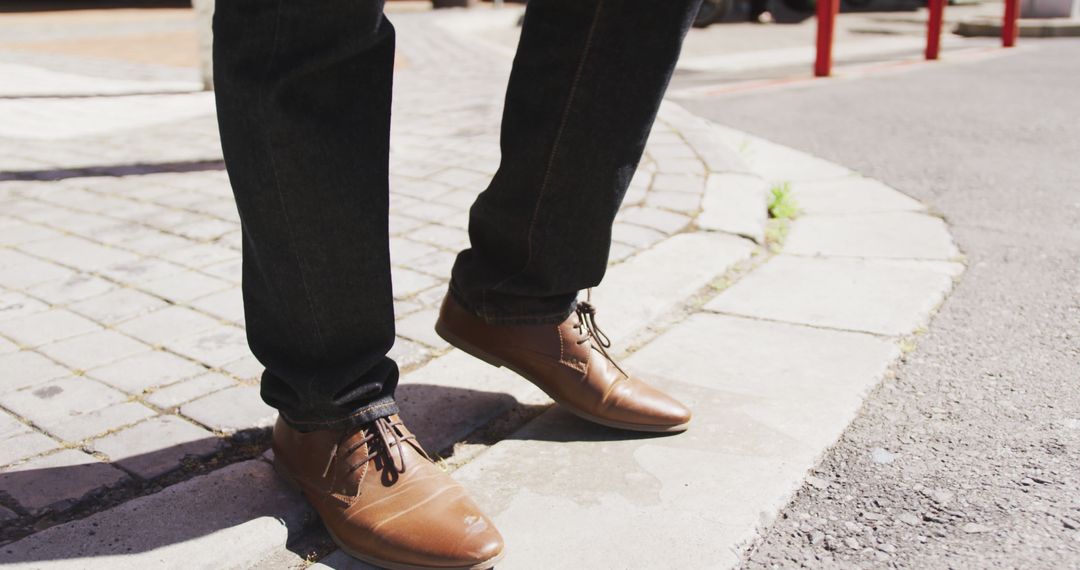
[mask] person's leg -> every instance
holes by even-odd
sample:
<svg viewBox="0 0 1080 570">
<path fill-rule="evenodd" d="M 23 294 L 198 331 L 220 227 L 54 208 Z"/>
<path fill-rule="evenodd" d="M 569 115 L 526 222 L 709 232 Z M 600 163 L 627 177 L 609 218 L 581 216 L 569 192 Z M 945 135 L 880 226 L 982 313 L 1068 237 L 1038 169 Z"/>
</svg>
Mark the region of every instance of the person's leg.
<svg viewBox="0 0 1080 570">
<path fill-rule="evenodd" d="M 502 162 L 492 182 L 472 206 L 469 231 L 472 246 L 460 254 L 454 267 L 451 294 L 459 302 L 488 323 L 556 323 L 568 317 L 579 290 L 598 285 L 605 273 L 613 220 L 642 154 L 653 121 L 675 65 L 685 35 L 697 11 L 701 0 L 530 0 L 506 96 L 501 135 Z"/>
<path fill-rule="evenodd" d="M 394 29 L 382 13 L 382 0 L 321 0 L 315 3 L 279 0 L 230 0 L 217 3 L 215 18 L 214 64 L 219 123 L 225 159 L 242 222 L 244 258 L 243 289 L 248 339 L 252 351 L 265 367 L 261 394 L 293 427 L 305 431 L 355 425 L 398 412 L 392 396 L 399 376 L 395 363 L 385 356 L 395 338 L 388 246 L 388 161 L 391 90 L 395 42 Z"/>
<path fill-rule="evenodd" d="M 580 290 L 599 284 L 606 270 L 613 220 L 637 165 L 685 36 L 701 0 L 530 0 L 507 94 L 501 136 L 502 160 L 496 176 L 472 207 L 470 221 L 471 248 L 461 253 L 454 266 L 450 292 L 441 310 L 435 331 L 453 345 L 492 364 L 506 366 L 530 380 L 573 413 L 602 425 L 639 431 L 672 432 L 686 430 L 692 414 L 685 405 L 627 373 L 607 355 L 608 339 L 596 326 L 594 306 L 575 300 Z"/>
<path fill-rule="evenodd" d="M 272 435 L 275 469 L 309 498 L 331 535 L 346 553 L 378 566 L 421 570 L 488 569 L 500 559 L 503 545 L 500 534 L 460 486 L 433 463 L 397 416 L 393 395 L 399 371 L 386 354 L 395 338 L 388 246 L 388 147 L 395 32 L 382 13 L 382 0 L 227 0 L 218 2 L 215 20 L 215 73 L 222 144 L 244 231 L 244 300 L 250 348 L 266 367 L 262 387 L 263 398 L 282 412 Z"/>
</svg>

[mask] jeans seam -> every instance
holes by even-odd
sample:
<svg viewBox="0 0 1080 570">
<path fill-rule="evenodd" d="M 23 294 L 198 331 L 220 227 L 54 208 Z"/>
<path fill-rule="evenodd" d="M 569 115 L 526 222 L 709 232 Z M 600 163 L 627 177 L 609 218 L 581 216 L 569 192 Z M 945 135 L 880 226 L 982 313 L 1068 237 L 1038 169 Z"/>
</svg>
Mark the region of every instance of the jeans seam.
<svg viewBox="0 0 1080 570">
<path fill-rule="evenodd" d="M 551 150 L 533 213 L 530 219 L 529 228 L 527 236 L 527 259 L 522 268 L 514 274 L 509 276 L 495 285 L 491 289 L 497 289 L 526 271 L 532 262 L 534 255 L 533 239 L 541 205 L 549 187 L 551 175 L 558 153 L 564 130 L 577 93 L 578 86 L 591 51 L 594 36 L 599 22 L 604 0 L 598 0 L 597 4 L 580 60 L 577 67 Z M 486 299 L 487 289 L 481 291 L 481 304 L 487 306 Z"/>
<path fill-rule="evenodd" d="M 282 211 L 289 240 L 293 248 L 293 255 L 296 263 L 301 284 L 304 290 L 305 300 L 313 322 L 316 336 L 322 355 L 326 356 L 326 347 L 319 322 L 314 307 L 302 260 L 294 247 L 297 242 L 290 218 L 281 189 L 280 179 L 276 162 L 274 158 L 273 146 L 267 129 L 265 95 L 266 89 L 259 89 L 257 109 L 261 119 L 260 124 L 267 150 L 269 166 L 273 175 L 274 191 Z M 263 80 L 264 88 L 274 63 L 277 59 L 281 24 L 282 0 L 277 0 L 275 7 L 274 34 L 271 43 L 271 51 L 267 61 L 266 71 Z"/>
</svg>

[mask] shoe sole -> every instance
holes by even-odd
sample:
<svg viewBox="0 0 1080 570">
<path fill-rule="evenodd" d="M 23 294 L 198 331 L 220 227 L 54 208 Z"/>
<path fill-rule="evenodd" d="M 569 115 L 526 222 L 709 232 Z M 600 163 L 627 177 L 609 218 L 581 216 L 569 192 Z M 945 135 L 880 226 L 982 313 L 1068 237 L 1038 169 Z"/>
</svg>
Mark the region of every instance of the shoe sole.
<svg viewBox="0 0 1080 570">
<path fill-rule="evenodd" d="M 372 565 L 389 570 L 490 570 L 505 557 L 505 550 L 493 558 L 476 564 L 464 566 L 421 566 L 390 561 L 355 551 L 342 542 L 325 523 L 324 527 L 329 535 L 342 551 L 351 557 Z M 289 487 L 303 495 L 303 490 L 300 485 L 280 462 L 275 458 L 273 465 L 274 469 L 278 475 Z"/>
<path fill-rule="evenodd" d="M 608 427 L 624 430 L 655 433 L 672 433 L 686 431 L 691 422 L 669 426 L 661 426 L 621 422 L 598 417 L 564 401 L 549 391 L 529 374 L 467 342 L 447 329 L 441 320 L 436 322 L 435 327 L 436 333 L 451 345 L 476 358 L 496 368 L 507 368 L 538 387 L 558 404 L 575 415 L 587 421 Z"/>
</svg>

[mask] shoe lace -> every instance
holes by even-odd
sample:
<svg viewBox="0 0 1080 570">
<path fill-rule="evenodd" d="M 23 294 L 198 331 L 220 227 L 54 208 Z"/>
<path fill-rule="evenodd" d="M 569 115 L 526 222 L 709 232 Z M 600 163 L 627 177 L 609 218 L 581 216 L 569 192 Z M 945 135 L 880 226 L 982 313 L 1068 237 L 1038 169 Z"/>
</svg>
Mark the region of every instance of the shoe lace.
<svg viewBox="0 0 1080 570">
<path fill-rule="evenodd" d="M 405 472 L 407 467 L 406 455 L 404 447 L 408 441 L 417 439 L 414 434 L 403 435 L 396 427 L 404 425 L 400 419 L 392 420 L 387 416 L 343 433 L 338 443 L 332 448 L 329 460 L 322 476 L 326 477 L 338 455 L 346 459 L 366 445 L 369 453 L 360 461 L 348 464 L 347 473 L 353 473 L 368 462 L 378 457 L 382 456 L 388 466 L 400 474 Z M 361 430 L 365 436 L 343 450 L 340 444 Z M 431 457 L 417 444 L 414 448 L 430 461 Z"/>
<path fill-rule="evenodd" d="M 606 350 L 612 346 L 610 338 L 605 334 L 596 322 L 596 308 L 591 302 L 591 288 L 587 290 L 586 300 L 577 302 L 576 313 L 579 321 L 573 325 L 581 337 L 575 344 L 581 345 L 589 342 L 592 348 L 598 352 L 605 358 L 621 373 L 625 376 L 630 377 L 618 364 Z"/>
</svg>

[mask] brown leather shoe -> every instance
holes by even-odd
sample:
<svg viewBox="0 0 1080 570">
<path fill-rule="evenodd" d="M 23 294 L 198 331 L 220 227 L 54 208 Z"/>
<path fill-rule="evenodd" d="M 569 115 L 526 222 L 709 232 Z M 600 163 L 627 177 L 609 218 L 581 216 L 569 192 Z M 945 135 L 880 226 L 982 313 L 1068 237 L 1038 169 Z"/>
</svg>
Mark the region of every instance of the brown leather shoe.
<svg viewBox="0 0 1080 570">
<path fill-rule="evenodd" d="M 503 540 L 493 524 L 467 495 L 465 490 L 432 462 L 397 416 L 390 416 L 353 430 L 331 430 L 300 433 L 279 418 L 273 430 L 273 446 L 276 469 L 287 481 L 297 486 L 316 509 L 334 541 L 350 556 L 375 565 L 393 570 L 484 570 L 492 567 L 502 558 Z"/>
<path fill-rule="evenodd" d="M 440 336 L 454 346 L 497 367 L 505 366 L 535 384 L 557 402 L 578 416 L 601 425 L 630 430 L 656 432 L 673 432 L 686 430 L 692 416 L 690 410 L 680 402 L 623 371 L 606 352 L 611 343 L 595 324 L 595 308 L 587 302 L 579 302 L 577 310 L 560 324 L 536 325 L 490 325 L 468 311 L 448 294 L 443 302 L 435 329 Z"/>
</svg>

